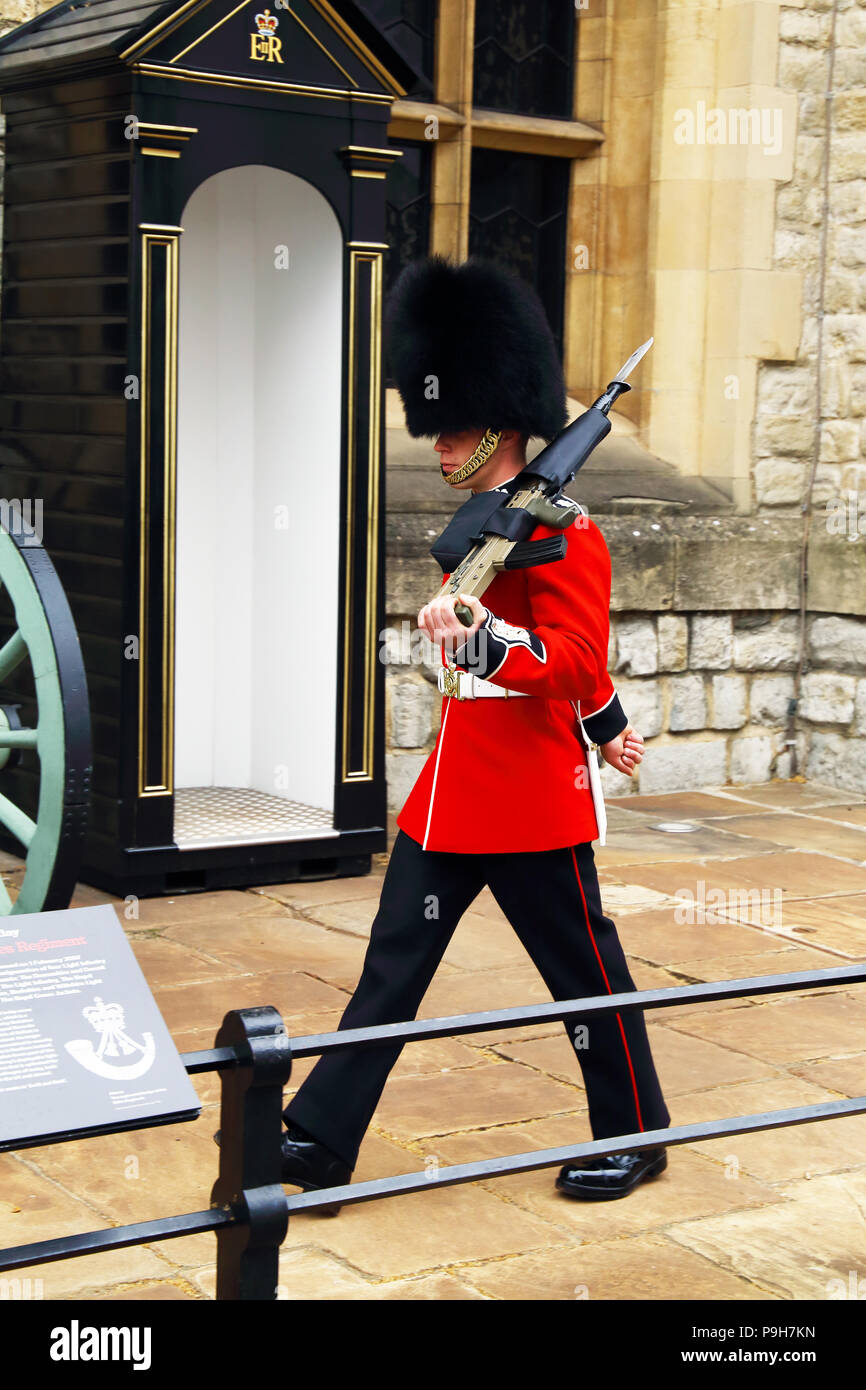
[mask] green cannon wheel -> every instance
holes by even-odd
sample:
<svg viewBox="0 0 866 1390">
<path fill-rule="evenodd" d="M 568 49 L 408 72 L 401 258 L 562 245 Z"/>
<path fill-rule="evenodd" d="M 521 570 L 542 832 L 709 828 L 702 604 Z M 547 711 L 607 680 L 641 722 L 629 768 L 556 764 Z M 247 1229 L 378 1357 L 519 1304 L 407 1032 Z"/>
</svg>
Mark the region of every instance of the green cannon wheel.
<svg viewBox="0 0 866 1390">
<path fill-rule="evenodd" d="M 16 527 L 0 526 L 0 594 L 3 598 L 4 632 L 12 623 L 13 631 L 0 646 L 0 688 L 13 688 L 23 704 L 0 704 L 0 828 L 23 847 L 25 866 L 15 899 L 0 878 L 0 915 L 67 908 L 76 883 L 86 827 L 92 760 L 89 702 L 83 662 L 74 621 L 59 578 L 42 545 Z M 29 788 L 30 810 L 9 795 L 11 768 L 15 767 L 15 784 Z M 19 707 L 25 708 L 25 725 L 18 716 Z"/>
</svg>

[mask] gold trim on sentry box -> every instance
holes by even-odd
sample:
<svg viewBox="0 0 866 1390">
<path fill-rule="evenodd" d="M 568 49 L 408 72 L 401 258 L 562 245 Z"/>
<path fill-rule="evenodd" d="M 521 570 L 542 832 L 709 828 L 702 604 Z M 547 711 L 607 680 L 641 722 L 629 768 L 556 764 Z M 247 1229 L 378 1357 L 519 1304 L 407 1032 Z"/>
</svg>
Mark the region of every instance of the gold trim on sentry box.
<svg viewBox="0 0 866 1390">
<path fill-rule="evenodd" d="M 350 262 L 347 418 L 348 424 L 347 471 L 347 528 L 345 602 L 345 628 L 343 662 L 342 781 L 370 781 L 373 777 L 376 636 L 375 629 L 377 587 L 381 361 L 381 319 L 383 276 L 383 250 L 349 243 Z M 363 755 L 361 768 L 349 771 L 348 756 L 350 676 L 354 634 L 351 619 L 355 541 L 354 515 L 356 503 L 354 494 L 356 462 L 355 413 L 355 332 L 357 316 L 358 279 L 357 268 L 362 263 L 370 264 L 370 359 L 365 611 L 363 633 L 364 655 Z"/>
<path fill-rule="evenodd" d="M 392 105 L 394 97 L 384 93 L 374 93 L 335 88 L 325 88 L 282 82 L 274 80 L 245 78 L 235 75 L 184 69 L 176 69 L 167 65 L 151 63 L 135 63 L 131 65 L 133 71 L 206 85 L 225 85 L 248 89 L 278 91 L 326 99 L 345 101 L 349 98 L 358 101 Z"/>
<path fill-rule="evenodd" d="M 340 36 L 350 49 L 387 88 L 397 97 L 405 96 L 407 89 L 401 86 L 392 75 L 345 21 L 326 0 L 309 0 L 312 5 Z"/>
<path fill-rule="evenodd" d="M 389 99 L 405 96 L 406 91 L 326 0 L 310 0 L 311 5 L 337 34 L 351 51 L 373 75 L 381 81 L 390 94 Z M 200 4 L 198 0 L 189 0 L 189 3 L 165 18 L 118 55 L 123 60 L 135 54 L 142 54 L 155 45 L 164 34 L 179 28 L 199 10 L 207 7 L 211 0 L 205 0 L 205 4 Z M 304 28 L 308 27 L 288 7 L 288 11 Z M 208 34 L 231 16 L 227 15 L 212 27 Z M 175 62 L 187 49 L 170 61 Z M 338 67 L 342 66 L 329 54 Z M 242 4 L 230 13 L 235 14 Z"/>
<path fill-rule="evenodd" d="M 204 4 L 199 0 L 188 0 L 187 4 L 173 12 L 133 42 L 129 47 L 118 54 L 119 58 L 124 60 L 138 51 L 146 51 L 146 47 L 152 47 L 162 35 L 164 31 L 169 31 L 171 27 L 179 27 L 185 15 L 188 19 L 193 12 L 206 7 L 210 0 L 204 0 Z"/>
<path fill-rule="evenodd" d="M 178 272 L 180 227 L 140 224 L 142 277 L 141 300 L 140 428 L 139 594 L 138 749 L 138 796 L 165 796 L 173 793 L 175 540 Z M 163 346 L 163 516 L 162 580 L 163 584 L 162 635 L 161 783 L 146 783 L 147 751 L 147 731 L 145 725 L 146 674 L 149 657 L 147 634 L 150 570 L 148 555 L 148 533 L 150 517 L 150 484 L 156 460 L 150 459 L 149 408 L 149 355 L 151 344 L 151 305 L 153 253 L 160 246 L 165 252 L 165 332 Z"/>
</svg>

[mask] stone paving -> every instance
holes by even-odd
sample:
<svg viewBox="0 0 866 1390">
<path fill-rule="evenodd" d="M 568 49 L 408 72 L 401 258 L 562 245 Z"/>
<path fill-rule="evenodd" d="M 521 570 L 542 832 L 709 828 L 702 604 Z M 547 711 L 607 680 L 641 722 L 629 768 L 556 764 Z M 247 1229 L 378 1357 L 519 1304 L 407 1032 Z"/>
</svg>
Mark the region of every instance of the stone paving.
<svg viewBox="0 0 866 1390">
<path fill-rule="evenodd" d="M 555 1193 L 552 1169 L 345 1208 L 336 1219 L 312 1213 L 293 1217 L 280 1264 L 280 1297 L 345 1300 L 414 1299 L 828 1299 L 866 1274 L 866 1115 L 670 1149 L 667 1173 L 618 1202 L 586 1205 Z M 797 780 L 674 795 L 638 796 L 611 803 L 608 845 L 596 851 L 605 911 L 616 919 L 639 988 L 826 967 L 864 959 L 866 952 L 866 798 Z M 274 1004 L 294 1035 L 333 1029 L 358 977 L 384 871 L 384 854 L 369 877 L 143 900 L 137 921 L 122 921 L 180 1051 L 209 1047 L 226 1009 Z M 591 1138 L 579 1070 L 562 1028 L 557 1024 L 408 1045 L 391 1076 L 355 1169 L 358 1180 Z M 860 1095 L 866 1091 L 866 985 L 655 1011 L 648 1016 L 654 1051 L 674 1124 Z M 0 1246 L 207 1207 L 217 1162 L 218 1081 L 194 1077 L 204 1110 L 198 1122 L 0 1155 Z M 486 889 L 463 919 L 418 1014 L 422 1017 L 545 1001 L 548 993 Z M 51 1299 L 213 1298 L 215 1245 L 211 1236 L 192 1237 L 25 1270 Z M 72 905 L 112 899 L 81 885 Z M 686 893 L 694 894 L 696 921 L 678 922 Z M 664 832 L 656 826 L 688 821 L 692 833 Z M 313 1060 L 297 1062 L 292 1087 L 306 1076 Z"/>
</svg>

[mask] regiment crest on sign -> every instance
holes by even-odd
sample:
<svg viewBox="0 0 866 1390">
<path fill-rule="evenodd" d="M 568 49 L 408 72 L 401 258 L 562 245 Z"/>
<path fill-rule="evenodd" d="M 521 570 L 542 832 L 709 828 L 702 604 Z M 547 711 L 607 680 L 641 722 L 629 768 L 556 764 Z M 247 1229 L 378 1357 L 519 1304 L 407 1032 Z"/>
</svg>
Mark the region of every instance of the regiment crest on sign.
<svg viewBox="0 0 866 1390">
<path fill-rule="evenodd" d="M 94 1074 L 109 1078 L 133 1079 L 146 1073 L 152 1065 L 155 1057 L 155 1043 L 152 1033 L 142 1032 L 142 1042 L 138 1042 L 126 1030 L 124 1008 L 118 1003 L 106 1003 L 97 995 L 91 1005 L 82 1010 L 83 1016 L 98 1035 L 98 1042 L 95 1048 L 92 1039 L 71 1040 L 65 1044 L 66 1049 L 77 1062 Z M 115 1063 L 107 1059 L 132 1056 L 139 1054 L 136 1061 Z"/>
</svg>

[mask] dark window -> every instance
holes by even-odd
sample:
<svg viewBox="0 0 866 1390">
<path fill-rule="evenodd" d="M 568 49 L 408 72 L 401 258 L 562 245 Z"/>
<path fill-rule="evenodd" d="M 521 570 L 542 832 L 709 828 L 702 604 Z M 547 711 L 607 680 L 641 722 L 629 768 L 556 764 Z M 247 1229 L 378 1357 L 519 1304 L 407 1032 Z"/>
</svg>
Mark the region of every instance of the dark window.
<svg viewBox="0 0 866 1390">
<path fill-rule="evenodd" d="M 475 149 L 472 155 L 469 245 L 471 255 L 483 256 L 511 268 L 535 287 L 544 305 L 561 353 L 565 280 L 565 252 L 570 161 L 564 158 L 546 157 L 495 150 Z"/>
<path fill-rule="evenodd" d="M 380 30 L 420 75 L 420 79 L 406 95 L 413 98 L 432 95 L 433 79 L 436 0 L 362 0 L 361 6 L 370 16 Z"/>
<path fill-rule="evenodd" d="M 413 142 L 400 140 L 397 147 L 403 151 L 403 156 L 394 163 L 389 171 L 386 187 L 386 235 L 389 247 L 386 257 L 385 280 L 386 291 L 390 289 L 401 270 L 412 260 L 426 256 L 429 248 L 431 164 L 432 142 Z"/>
<path fill-rule="evenodd" d="M 479 107 L 532 115 L 571 119 L 572 111 L 575 7 L 571 0 L 483 0 L 476 1 L 473 105 Z"/>
</svg>

